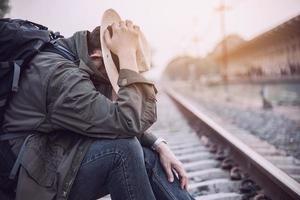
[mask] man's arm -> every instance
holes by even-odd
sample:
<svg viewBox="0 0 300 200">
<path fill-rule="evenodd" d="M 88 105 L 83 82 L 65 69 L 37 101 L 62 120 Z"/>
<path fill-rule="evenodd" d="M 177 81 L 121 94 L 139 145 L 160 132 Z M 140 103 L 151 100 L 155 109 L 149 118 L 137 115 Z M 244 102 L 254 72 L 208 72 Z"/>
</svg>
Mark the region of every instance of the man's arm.
<svg viewBox="0 0 300 200">
<path fill-rule="evenodd" d="M 134 136 L 139 136 L 149 128 L 156 120 L 156 89 L 152 83 L 136 72 L 125 69 L 121 69 L 119 79 L 119 84 L 120 88 L 117 100 L 113 102 L 108 99 L 96 90 L 87 73 L 77 68 L 64 66 L 56 71 L 50 82 L 50 87 L 49 91 L 54 91 L 50 94 L 49 114 L 49 119 L 55 128 L 61 128 L 71 130 L 78 133 L 95 137 L 105 137 L 110 138 Z"/>
<path fill-rule="evenodd" d="M 167 174 L 169 181 L 173 182 L 174 179 L 172 171 L 175 170 L 180 178 L 181 183 L 181 187 L 187 189 L 187 181 L 188 183 L 187 175 L 185 171 L 181 162 L 177 160 L 175 156 L 166 144 L 161 140 L 157 140 L 150 134 L 145 133 L 142 138 L 146 141 L 148 141 L 151 145 L 159 154 L 161 163 Z M 105 37 L 107 44 L 112 51 L 119 56 L 120 61 L 120 67 L 132 66 L 131 70 L 137 71 L 137 68 L 135 56 L 135 51 L 128 54 L 129 51 L 126 50 L 127 46 L 135 42 L 131 42 L 126 44 L 124 44 L 134 38 L 128 37 L 121 46 L 126 47 L 125 50 L 121 48 L 121 49 L 118 48 L 122 42 L 119 37 L 118 33 L 123 33 L 127 30 L 131 30 L 129 32 L 135 29 L 135 35 L 138 35 L 139 29 L 134 27 L 131 21 L 126 21 L 126 27 L 124 22 L 120 22 L 120 29 L 114 23 L 113 30 L 116 30 L 117 36 L 113 38 L 109 37 L 108 31 L 106 32 Z M 124 62 L 122 62 L 122 57 L 128 59 L 123 59 Z M 122 56 L 124 52 L 126 52 L 124 57 Z M 133 57 L 135 59 L 129 59 Z M 120 58 L 121 54 L 121 60 Z M 153 144 L 154 141 L 154 146 Z"/>
<path fill-rule="evenodd" d="M 49 117 L 52 123 L 60 128 L 64 128 L 87 135 L 98 137 L 108 137 L 110 138 L 132 136 L 139 136 L 151 126 L 156 120 L 156 100 L 155 98 L 156 90 L 153 84 L 138 73 L 138 68 L 136 60 L 136 52 L 138 48 L 139 34 L 138 29 L 131 23 L 126 23 L 122 21 L 118 24 L 112 24 L 112 37 L 107 29 L 104 35 L 105 43 L 110 50 L 118 56 L 120 65 L 120 70 L 118 84 L 120 88 L 118 92 L 118 98 L 113 103 L 97 91 L 92 83 L 88 74 L 78 69 L 66 69 L 66 71 L 56 72 L 56 76 L 49 82 L 52 83 L 52 90 L 56 91 L 53 105 Z M 86 64 L 82 61 L 81 64 Z"/>
</svg>

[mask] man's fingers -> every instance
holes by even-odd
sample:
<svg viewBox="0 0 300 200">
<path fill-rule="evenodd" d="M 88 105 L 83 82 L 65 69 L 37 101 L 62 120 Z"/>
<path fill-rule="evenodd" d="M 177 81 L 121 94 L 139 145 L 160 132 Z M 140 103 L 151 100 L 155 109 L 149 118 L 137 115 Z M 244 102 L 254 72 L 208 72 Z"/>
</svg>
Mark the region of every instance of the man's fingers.
<svg viewBox="0 0 300 200">
<path fill-rule="evenodd" d="M 166 165 L 164 166 L 165 170 L 165 171 L 167 175 L 169 182 L 173 182 L 174 180 L 174 176 L 172 172 L 171 166 L 170 165 Z"/>
<path fill-rule="evenodd" d="M 119 24 L 120 28 L 125 28 L 126 30 L 127 26 L 126 28 L 126 23 L 124 21 L 120 21 Z"/>
<path fill-rule="evenodd" d="M 136 25 L 133 25 L 133 29 L 137 31 L 140 31 L 140 27 Z"/>
<path fill-rule="evenodd" d="M 186 189 L 188 189 L 188 178 L 187 177 L 185 178 L 181 181 L 181 185 L 182 189 L 188 190 Z"/>
<path fill-rule="evenodd" d="M 126 20 L 126 26 L 131 29 L 133 29 L 133 22 L 129 20 Z"/>
<path fill-rule="evenodd" d="M 187 175 L 187 174 L 182 166 L 183 165 L 177 164 L 173 166 L 175 167 L 174 168 L 178 174 L 180 178 L 181 186 L 182 189 L 187 189 L 188 180 Z"/>
</svg>

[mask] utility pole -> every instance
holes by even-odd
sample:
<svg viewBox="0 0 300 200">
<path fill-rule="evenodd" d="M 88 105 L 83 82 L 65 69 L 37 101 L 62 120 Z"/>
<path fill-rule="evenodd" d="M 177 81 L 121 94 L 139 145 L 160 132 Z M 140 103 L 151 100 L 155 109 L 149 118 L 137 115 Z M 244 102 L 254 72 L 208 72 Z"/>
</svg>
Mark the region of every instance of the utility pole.
<svg viewBox="0 0 300 200">
<path fill-rule="evenodd" d="M 224 82 L 225 89 L 226 95 L 227 96 L 226 99 L 229 100 L 228 95 L 228 72 L 228 51 L 226 37 L 226 20 L 225 15 L 226 11 L 230 10 L 230 7 L 226 6 L 225 0 L 220 0 L 220 2 L 219 6 L 215 9 L 220 15 L 220 26 L 222 37 L 222 57 L 221 55 L 222 61 L 222 65 L 221 72 L 222 78 Z"/>
</svg>

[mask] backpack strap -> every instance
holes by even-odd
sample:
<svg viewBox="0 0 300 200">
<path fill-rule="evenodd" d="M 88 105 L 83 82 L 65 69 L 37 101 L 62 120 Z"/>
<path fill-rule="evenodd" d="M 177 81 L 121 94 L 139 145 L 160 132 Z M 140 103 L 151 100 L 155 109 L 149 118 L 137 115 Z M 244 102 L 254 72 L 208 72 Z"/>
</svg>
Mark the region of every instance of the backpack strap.
<svg viewBox="0 0 300 200">
<path fill-rule="evenodd" d="M 26 145 L 28 141 L 31 137 L 35 135 L 36 134 L 29 134 L 24 141 L 21 148 L 19 152 L 16 160 L 10 173 L 9 178 L 9 179 L 14 180 L 17 176 L 17 174 L 21 165 L 21 160 L 25 151 Z"/>
<path fill-rule="evenodd" d="M 79 59 L 77 57 L 76 55 L 75 55 L 69 50 L 61 45 L 60 45 L 55 41 L 57 40 L 54 40 L 52 41 L 42 49 L 42 51 L 55 53 L 60 55 L 69 60 L 74 62 Z"/>
<path fill-rule="evenodd" d="M 17 92 L 18 91 L 20 75 L 21 71 L 21 66 L 23 63 L 23 61 L 21 60 L 16 60 L 18 61 L 14 61 L 14 68 L 13 79 L 12 86 L 11 90 L 15 92 Z"/>
<path fill-rule="evenodd" d="M 21 164 L 21 160 L 25 151 L 26 145 L 28 141 L 31 137 L 35 135 L 35 133 L 21 132 L 17 132 L 13 133 L 4 133 L 0 134 L 0 141 L 5 141 L 18 138 L 25 137 L 26 137 L 24 141 L 18 154 L 14 164 L 10 172 L 9 179 L 14 180 L 17 176 Z"/>
</svg>

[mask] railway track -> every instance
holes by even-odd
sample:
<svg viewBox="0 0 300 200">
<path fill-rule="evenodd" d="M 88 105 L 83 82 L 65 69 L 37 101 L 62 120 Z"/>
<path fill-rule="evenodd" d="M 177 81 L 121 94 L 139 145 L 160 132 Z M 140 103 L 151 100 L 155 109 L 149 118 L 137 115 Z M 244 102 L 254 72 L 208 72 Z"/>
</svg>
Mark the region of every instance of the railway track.
<svg viewBox="0 0 300 200">
<path fill-rule="evenodd" d="M 266 200 L 270 199 L 275 200 L 292 200 L 300 199 L 300 184 L 295 180 L 299 181 L 300 167 L 298 160 L 288 156 L 269 144 L 251 135 L 246 134 L 242 134 L 238 137 L 224 129 L 200 111 L 181 95 L 170 89 L 159 95 L 158 106 L 158 121 L 151 127 L 151 131 L 167 140 L 170 147 L 178 158 L 183 162 L 184 166 L 188 173 L 189 181 L 189 192 L 198 200 Z M 290 173 L 293 178 L 286 174 L 283 170 Z M 274 162 L 281 168 L 275 167 Z M 109 200 L 109 196 L 102 199 Z M 268 161 L 263 157 L 268 157 Z M 269 160 L 273 160 L 273 165 Z"/>
</svg>

